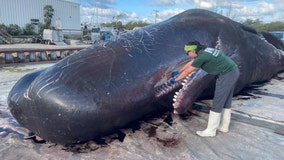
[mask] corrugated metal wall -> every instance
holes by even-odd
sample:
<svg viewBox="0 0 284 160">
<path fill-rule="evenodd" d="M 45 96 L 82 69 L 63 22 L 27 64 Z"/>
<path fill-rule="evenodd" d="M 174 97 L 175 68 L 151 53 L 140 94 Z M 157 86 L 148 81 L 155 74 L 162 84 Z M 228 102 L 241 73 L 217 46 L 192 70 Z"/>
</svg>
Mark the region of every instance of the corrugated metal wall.
<svg viewBox="0 0 284 160">
<path fill-rule="evenodd" d="M 12 24 L 16 24 L 20 26 L 20 27 L 24 27 L 27 23 L 31 23 L 31 19 L 38 19 L 40 23 L 44 23 L 44 13 L 43 9 L 45 5 L 52 5 L 54 12 L 53 21 L 52 23 L 54 27 L 56 19 L 60 19 L 62 23 L 62 29 L 74 29 L 78 30 L 81 26 L 80 17 L 80 4 L 75 3 L 62 0 L 0 0 L 0 23 L 4 23 L 6 25 Z"/>
</svg>

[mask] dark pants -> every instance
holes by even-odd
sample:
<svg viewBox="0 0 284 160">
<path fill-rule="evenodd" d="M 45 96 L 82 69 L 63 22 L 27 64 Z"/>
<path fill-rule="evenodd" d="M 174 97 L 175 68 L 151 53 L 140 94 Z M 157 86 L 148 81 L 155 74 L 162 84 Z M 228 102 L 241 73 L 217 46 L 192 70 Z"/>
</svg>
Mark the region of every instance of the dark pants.
<svg viewBox="0 0 284 160">
<path fill-rule="evenodd" d="M 239 77 L 239 71 L 237 67 L 236 69 L 227 73 L 223 75 L 218 76 L 217 80 L 216 81 L 215 91 L 213 101 L 213 105 L 211 109 L 211 110 L 218 113 L 221 113 L 223 108 L 227 108 L 227 109 L 231 108 L 232 99 L 234 91 L 235 86 L 237 81 Z"/>
</svg>

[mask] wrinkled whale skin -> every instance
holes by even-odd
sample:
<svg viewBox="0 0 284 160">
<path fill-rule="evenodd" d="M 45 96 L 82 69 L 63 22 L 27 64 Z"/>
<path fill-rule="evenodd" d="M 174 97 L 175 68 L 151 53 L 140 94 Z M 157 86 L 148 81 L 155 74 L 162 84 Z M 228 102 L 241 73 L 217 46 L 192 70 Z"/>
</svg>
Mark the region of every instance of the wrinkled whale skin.
<svg viewBox="0 0 284 160">
<path fill-rule="evenodd" d="M 164 84 L 172 71 L 178 70 L 189 58 L 184 52 L 183 47 L 188 41 L 197 40 L 209 47 L 217 47 L 233 59 L 237 64 L 240 70 L 240 76 L 236 88 L 235 93 L 239 92 L 245 87 L 253 83 L 260 83 L 270 79 L 284 68 L 283 52 L 272 45 L 260 39 L 257 34 L 253 33 L 240 24 L 218 14 L 205 10 L 196 9 L 186 11 L 163 22 L 127 32 L 108 41 L 100 42 L 93 45 L 69 56 L 50 67 L 26 75 L 15 84 L 8 97 L 8 104 L 12 114 L 19 124 L 46 140 L 57 143 L 67 144 L 83 142 L 111 133 L 115 130 L 141 118 L 147 114 L 164 109 L 168 110 L 172 109 L 171 104 L 163 108 L 152 104 L 167 98 L 169 94 L 157 94 L 159 87 Z M 183 95 L 184 99 L 179 106 L 183 108 L 189 107 L 200 97 L 213 95 L 215 78 L 199 70 L 197 74 L 193 76 L 191 85 L 185 89 Z M 171 94 L 182 86 L 178 84 L 170 90 Z"/>
</svg>

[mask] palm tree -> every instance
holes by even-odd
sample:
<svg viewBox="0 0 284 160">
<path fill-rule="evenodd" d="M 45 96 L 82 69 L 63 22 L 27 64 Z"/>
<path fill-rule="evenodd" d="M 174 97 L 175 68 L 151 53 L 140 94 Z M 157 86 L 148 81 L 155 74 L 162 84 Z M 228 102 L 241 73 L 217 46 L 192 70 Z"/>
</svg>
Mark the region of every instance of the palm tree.
<svg viewBox="0 0 284 160">
<path fill-rule="evenodd" d="M 51 24 L 52 18 L 54 14 L 54 10 L 52 6 L 50 5 L 46 5 L 44 8 L 44 18 L 45 28 L 47 29 L 51 29 Z"/>
</svg>

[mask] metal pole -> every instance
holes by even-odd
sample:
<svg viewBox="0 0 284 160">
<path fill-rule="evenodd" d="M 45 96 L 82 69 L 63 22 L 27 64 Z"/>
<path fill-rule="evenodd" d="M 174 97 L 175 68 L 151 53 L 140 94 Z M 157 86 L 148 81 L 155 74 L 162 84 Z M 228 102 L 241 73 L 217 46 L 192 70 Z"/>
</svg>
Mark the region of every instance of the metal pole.
<svg viewBox="0 0 284 160">
<path fill-rule="evenodd" d="M 160 12 L 158 10 L 154 10 L 155 14 L 155 23 L 156 25 L 157 13 L 158 12 Z"/>
</svg>

